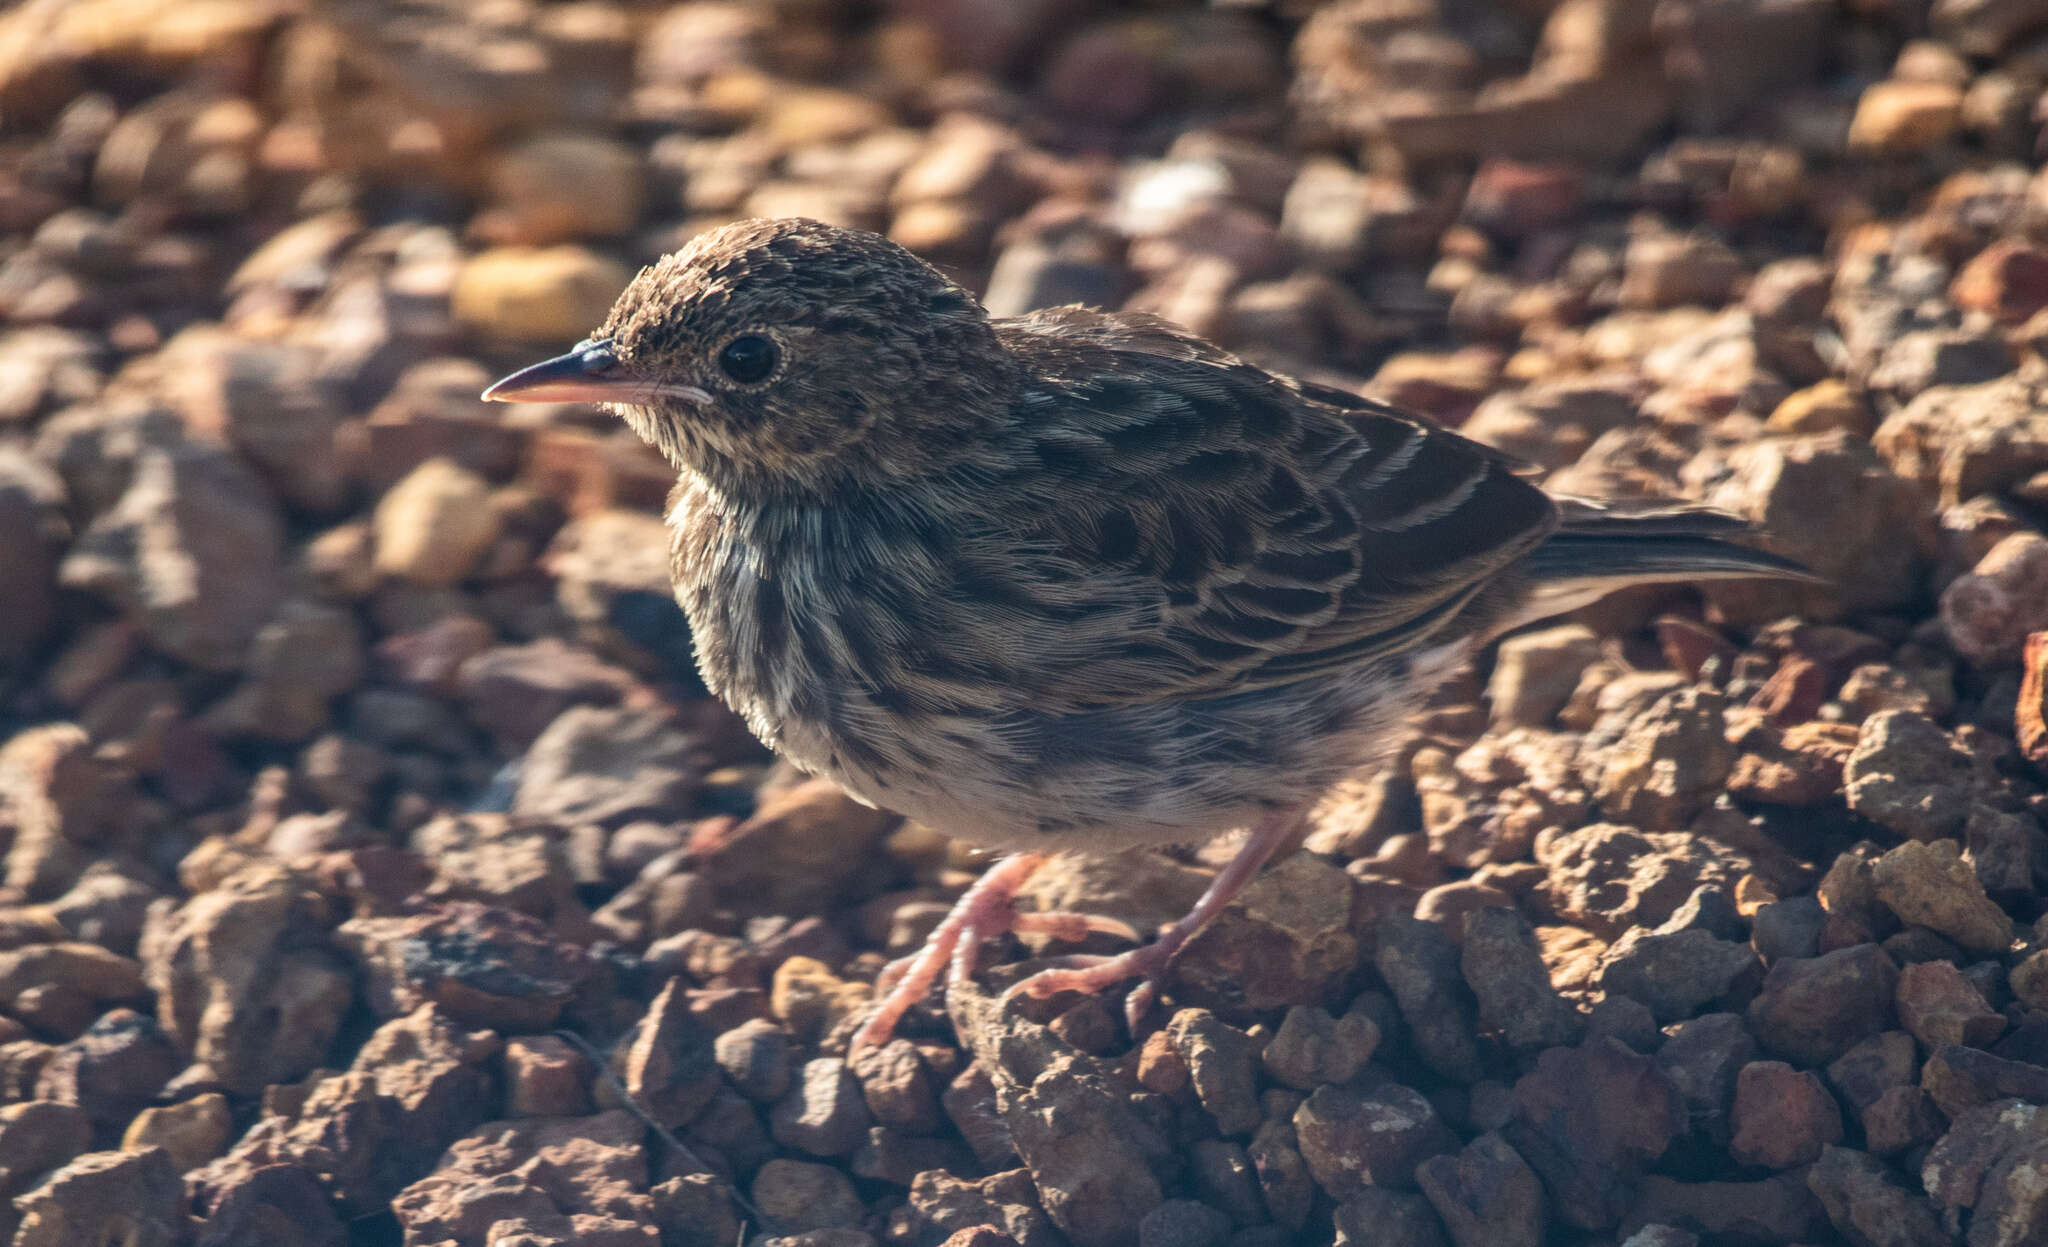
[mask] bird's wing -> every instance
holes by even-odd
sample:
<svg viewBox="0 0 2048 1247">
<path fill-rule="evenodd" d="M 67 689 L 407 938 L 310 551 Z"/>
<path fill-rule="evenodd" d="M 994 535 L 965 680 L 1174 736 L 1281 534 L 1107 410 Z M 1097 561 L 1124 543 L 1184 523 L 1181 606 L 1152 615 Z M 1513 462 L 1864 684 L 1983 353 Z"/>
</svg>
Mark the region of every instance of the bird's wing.
<svg viewBox="0 0 2048 1247">
<path fill-rule="evenodd" d="M 1061 482 L 1058 500 L 1034 524 L 1066 564 L 1077 594 L 1131 598 L 1122 638 L 1034 690 L 1048 705 L 1080 709 L 1173 697 L 1226 695 L 1300 680 L 1425 642 L 1497 573 L 1541 542 L 1558 525 L 1556 505 L 1487 447 L 1351 395 L 1343 408 L 1152 319 L 1063 310 L 1008 323 L 1004 331 L 1042 377 L 1020 421 L 1032 446 L 1032 470 Z"/>
</svg>

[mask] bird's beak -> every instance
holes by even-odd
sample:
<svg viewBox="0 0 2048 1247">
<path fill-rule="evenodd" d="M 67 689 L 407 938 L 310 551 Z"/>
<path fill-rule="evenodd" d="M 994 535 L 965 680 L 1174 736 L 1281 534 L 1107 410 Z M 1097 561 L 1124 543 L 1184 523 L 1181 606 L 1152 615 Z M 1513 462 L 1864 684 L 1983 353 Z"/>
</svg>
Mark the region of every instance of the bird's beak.
<svg viewBox="0 0 2048 1247">
<path fill-rule="evenodd" d="M 526 367 L 494 383 L 481 394 L 484 401 L 513 402 L 631 402 L 646 387 L 623 372 L 607 340 L 587 340 L 563 355 Z"/>
</svg>

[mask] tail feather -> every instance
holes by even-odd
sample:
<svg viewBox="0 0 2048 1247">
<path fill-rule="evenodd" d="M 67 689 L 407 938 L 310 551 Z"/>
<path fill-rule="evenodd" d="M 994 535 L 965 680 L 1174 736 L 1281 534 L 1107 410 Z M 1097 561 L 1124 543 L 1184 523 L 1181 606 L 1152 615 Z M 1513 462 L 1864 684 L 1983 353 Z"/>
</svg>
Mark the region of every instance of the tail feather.
<svg viewBox="0 0 2048 1247">
<path fill-rule="evenodd" d="M 1793 560 L 1727 539 L 1755 532 L 1741 517 L 1701 507 L 1670 507 L 1642 510 L 1616 510 L 1574 499 L 1562 499 L 1562 527 L 1522 560 L 1521 568 L 1530 579 L 1530 597 L 1513 626 L 1577 609 L 1613 592 L 1635 584 L 1713 579 L 1769 578 L 1824 584 L 1828 582 Z"/>
</svg>

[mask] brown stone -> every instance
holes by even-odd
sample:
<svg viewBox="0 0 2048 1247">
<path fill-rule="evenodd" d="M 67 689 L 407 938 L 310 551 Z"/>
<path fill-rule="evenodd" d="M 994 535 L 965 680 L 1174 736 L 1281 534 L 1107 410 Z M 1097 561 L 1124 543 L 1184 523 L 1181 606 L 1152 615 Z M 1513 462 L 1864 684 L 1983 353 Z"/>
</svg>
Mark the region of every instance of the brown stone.
<svg viewBox="0 0 2048 1247">
<path fill-rule="evenodd" d="M 1782 959 L 1769 969 L 1760 992 L 1748 1009 L 1749 1024 L 1767 1050 L 1801 1065 L 1814 1065 L 1835 1059 L 1858 1041 L 1882 1029 L 1891 1012 L 1898 979 L 1898 968 L 1877 944 L 1865 943 L 1806 959 Z"/>
<path fill-rule="evenodd" d="M 160 1146 L 180 1173 L 194 1169 L 222 1153 L 232 1137 L 232 1114 L 225 1096 L 209 1092 L 174 1104 L 143 1109 L 129 1124 L 121 1139 L 122 1150 L 136 1152 Z"/>
<path fill-rule="evenodd" d="M 543 1030 L 553 1025 L 570 999 L 593 972 L 584 950 L 563 943 L 541 923 L 524 915 L 465 901 L 436 905 L 410 917 L 354 919 L 337 930 L 336 943 L 352 951 L 364 968 L 370 1007 L 381 1016 L 399 1016 L 431 1000 L 465 1024 L 511 1032 Z"/>
<path fill-rule="evenodd" d="M 158 1147 L 140 1151 L 94 1152 L 77 1157 L 14 1202 L 21 1219 L 14 1241 L 22 1247 L 70 1247 L 82 1243 L 118 1242 L 136 1247 L 177 1247 L 187 1241 L 192 1229 L 184 1205 L 184 1187 L 168 1153 Z"/>
<path fill-rule="evenodd" d="M 340 959 L 323 947 L 327 914 L 308 880 L 271 865 L 256 865 L 234 874 L 151 925 L 140 949 L 151 987 L 158 993 L 158 1013 L 167 1032 L 229 1088 L 246 1093 L 299 1077 L 319 1064 L 354 997 L 351 979 Z"/>
<path fill-rule="evenodd" d="M 422 1241 L 479 1241 L 496 1236 L 507 1219 L 531 1221 L 535 1230 L 570 1229 L 572 1242 L 604 1243 L 608 1247 L 659 1247 L 640 1122 L 621 1110 L 589 1117 L 541 1118 L 484 1124 L 451 1143 L 435 1170 L 398 1193 L 391 1209 L 408 1234 Z"/>
<path fill-rule="evenodd" d="M 1298 853 L 1270 866 L 1235 898 L 1223 915 L 1189 941 L 1175 961 L 1174 973 L 1192 999 L 1222 1008 L 1260 1011 L 1323 999 L 1334 984 L 1352 971 L 1359 958 L 1358 942 L 1351 934 L 1355 887 L 1345 872 L 1310 854 Z"/>
<path fill-rule="evenodd" d="M 1549 1048 L 1538 1057 L 1535 1070 L 1518 1081 L 1514 1089 L 1514 1117 L 1502 1131 L 1507 1141 L 1543 1179 L 1567 1224 L 1591 1229 L 1611 1226 L 1625 1213 L 1634 1183 L 1685 1128 L 1684 1104 L 1673 1082 L 1651 1059 L 1633 1052 L 1615 1039 L 1602 1037 L 1577 1048 Z"/>
<path fill-rule="evenodd" d="M 1985 1048 L 2005 1030 L 2005 1017 L 1991 1010 L 1976 987 L 1948 960 L 1935 960 L 1906 965 L 1900 973 L 1896 995 L 1899 1023 L 1930 1051 L 1947 1043 Z"/>
<path fill-rule="evenodd" d="M 1350 1199 L 1369 1187 L 1411 1188 L 1416 1181 L 1417 1166 L 1426 1159 L 1453 1151 L 1458 1141 L 1425 1098 L 1411 1088 L 1389 1084 L 1363 1094 L 1338 1086 L 1319 1087 L 1295 1112 L 1292 1121 L 1300 1150 L 1319 1186 L 1337 1200 Z"/>
<path fill-rule="evenodd" d="M 1535 1247 L 1543 1241 L 1546 1218 L 1545 1196 L 1537 1176 L 1510 1145 L 1497 1134 L 1482 1134 L 1455 1154 L 1432 1157 L 1418 1165 L 1416 1179 L 1459 1247 Z"/>
<path fill-rule="evenodd" d="M 1814 1073 L 1796 1070 L 1782 1062 L 1766 1061 L 1746 1065 L 1739 1074 L 1732 1116 L 1733 1133 L 1729 1154 L 1740 1163 L 1760 1165 L 1775 1169 L 1788 1169 L 1814 1162 L 1826 1146 L 1842 1141 L 1843 1126 L 1836 1102 Z"/>
</svg>

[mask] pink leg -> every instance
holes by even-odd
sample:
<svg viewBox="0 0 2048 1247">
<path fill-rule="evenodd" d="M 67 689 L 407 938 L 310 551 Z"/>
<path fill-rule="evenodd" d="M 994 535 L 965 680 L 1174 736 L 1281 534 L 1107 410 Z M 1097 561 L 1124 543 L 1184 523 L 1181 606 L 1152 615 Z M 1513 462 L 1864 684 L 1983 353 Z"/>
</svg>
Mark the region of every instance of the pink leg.
<svg viewBox="0 0 2048 1247">
<path fill-rule="evenodd" d="M 1097 916 L 1063 913 L 1017 914 L 1010 905 L 1021 886 L 1045 860 L 1046 855 L 1026 853 L 1005 858 L 989 869 L 961 898 L 916 954 L 889 964 L 876 981 L 882 997 L 874 1013 L 856 1033 L 851 1046 L 855 1049 L 886 1042 L 903 1013 L 931 992 L 943 969 L 952 983 L 971 978 L 981 941 L 1006 932 L 1041 933 L 1076 941 L 1091 932 L 1104 932 L 1135 940 L 1139 937 L 1127 924 Z"/>
<path fill-rule="evenodd" d="M 1068 957 L 1064 966 L 1042 971 L 1013 985 L 1005 994 L 1045 998 L 1064 991 L 1093 992 L 1133 977 L 1145 981 L 1126 998 L 1126 1011 L 1133 1033 L 1157 996 L 1157 980 L 1183 945 L 1215 919 L 1296 831 L 1303 808 L 1289 807 L 1266 815 L 1253 827 L 1243 847 L 1210 884 L 1193 908 L 1154 942 L 1113 957 Z"/>
</svg>

